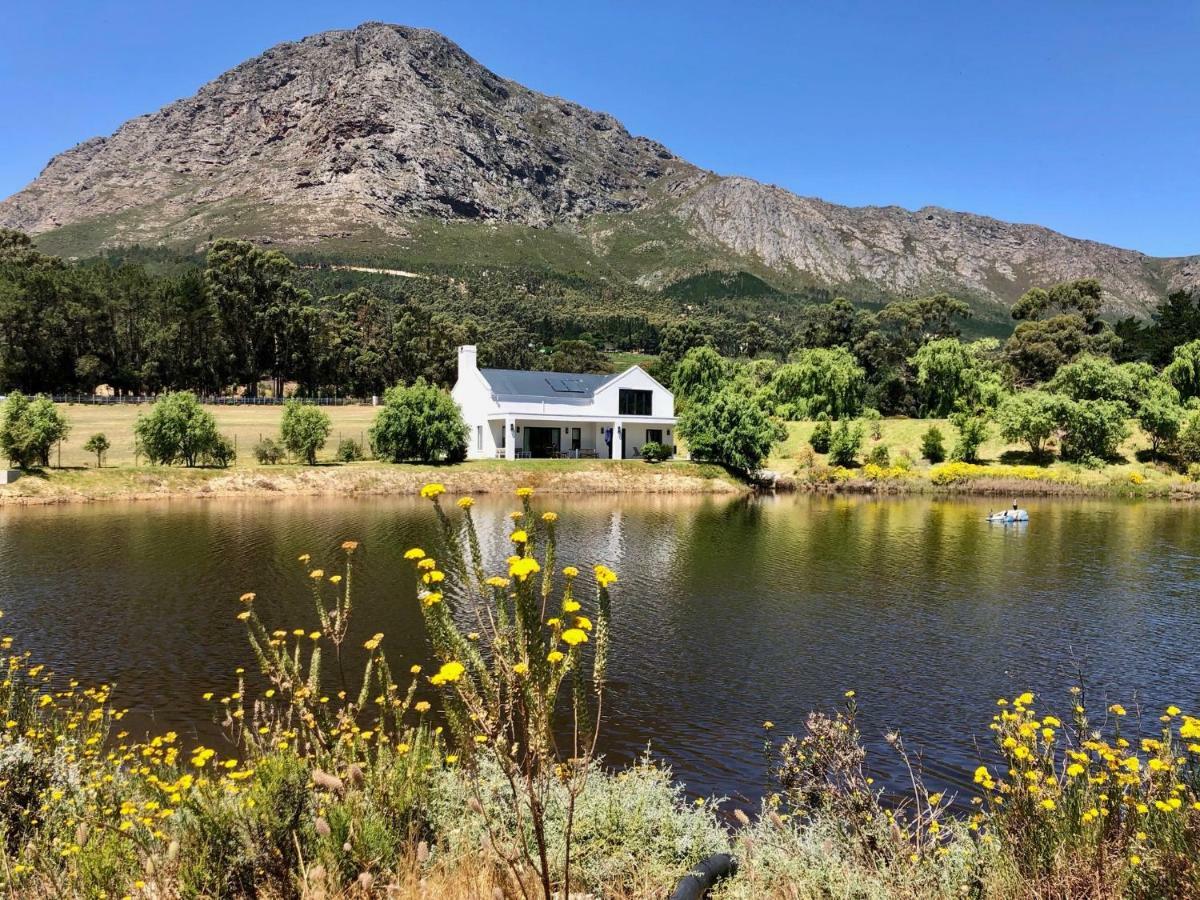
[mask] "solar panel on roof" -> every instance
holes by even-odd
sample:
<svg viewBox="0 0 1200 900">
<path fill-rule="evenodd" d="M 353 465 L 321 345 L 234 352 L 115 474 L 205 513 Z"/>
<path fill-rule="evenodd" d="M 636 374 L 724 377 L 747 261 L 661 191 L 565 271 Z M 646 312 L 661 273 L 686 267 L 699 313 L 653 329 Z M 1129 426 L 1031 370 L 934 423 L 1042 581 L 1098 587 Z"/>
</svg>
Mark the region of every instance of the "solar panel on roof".
<svg viewBox="0 0 1200 900">
<path fill-rule="evenodd" d="M 547 378 L 546 380 L 555 392 L 564 393 L 586 393 L 586 389 L 581 379 L 554 378 L 554 379 Z"/>
</svg>

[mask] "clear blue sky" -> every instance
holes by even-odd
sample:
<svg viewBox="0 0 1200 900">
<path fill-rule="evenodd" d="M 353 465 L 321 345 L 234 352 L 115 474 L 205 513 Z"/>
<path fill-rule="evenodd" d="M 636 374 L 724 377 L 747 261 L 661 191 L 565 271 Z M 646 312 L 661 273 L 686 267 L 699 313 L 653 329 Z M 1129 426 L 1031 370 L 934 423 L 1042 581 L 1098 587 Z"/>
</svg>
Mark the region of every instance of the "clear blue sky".
<svg viewBox="0 0 1200 900">
<path fill-rule="evenodd" d="M 278 42 L 374 19 L 436 28 L 502 76 L 616 115 L 632 132 L 654 137 L 694 163 L 726 174 L 742 174 L 844 204 L 937 205 L 1027 222 L 1157 255 L 1200 254 L 1200 66 L 1200 4 L 1193 0 L 1035 0 L 748 2 L 649 0 L 554 2 L 424 0 L 417 2 L 218 0 L 199 2 L 49 0 L 7 4 L 0 76 L 0 197 L 12 193 L 34 178 L 51 155 L 91 136 L 109 134 L 123 121 L 185 96 L 222 71 Z"/>
</svg>

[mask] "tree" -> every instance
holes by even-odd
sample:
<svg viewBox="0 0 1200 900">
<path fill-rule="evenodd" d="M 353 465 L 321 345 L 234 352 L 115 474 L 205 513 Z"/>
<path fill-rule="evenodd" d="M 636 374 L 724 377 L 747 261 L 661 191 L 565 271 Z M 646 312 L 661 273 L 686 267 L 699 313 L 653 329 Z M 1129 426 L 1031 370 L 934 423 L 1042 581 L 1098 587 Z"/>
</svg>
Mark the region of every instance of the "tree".
<svg viewBox="0 0 1200 900">
<path fill-rule="evenodd" d="M 1082 278 L 1056 284 L 1048 289 L 1037 287 L 1030 289 L 1014 305 L 1011 312 L 1013 319 L 1038 321 L 1045 312 L 1056 308 L 1064 313 L 1077 313 L 1090 328 L 1097 321 L 1102 305 L 1102 287 L 1096 278 Z"/>
<path fill-rule="evenodd" d="M 765 391 L 765 396 L 776 414 L 793 421 L 813 418 L 823 413 L 834 419 L 857 415 L 861 411 L 867 375 L 850 351 L 840 347 L 829 349 L 813 349 L 798 351 L 790 362 L 777 368 Z"/>
<path fill-rule="evenodd" d="M 829 447 L 829 461 L 835 465 L 844 467 L 853 465 L 860 449 L 864 438 L 864 429 L 862 424 L 858 422 L 852 422 L 842 419 L 832 431 Z"/>
<path fill-rule="evenodd" d="M 556 343 L 547 363 L 547 368 L 552 371 L 568 373 L 594 373 L 605 374 L 614 371 L 607 357 L 592 344 L 582 340 L 564 340 Z"/>
<path fill-rule="evenodd" d="M 1033 457 L 1041 457 L 1045 451 L 1045 442 L 1056 432 L 1060 416 L 1061 399 L 1047 392 L 1030 390 L 1012 394 L 1002 401 L 995 413 L 1001 436 L 1005 441 L 1027 443 Z"/>
<path fill-rule="evenodd" d="M 1050 390 L 1076 400 L 1111 400 L 1126 403 L 1131 402 L 1147 371 L 1152 374 L 1151 368 L 1144 371 L 1139 366 L 1132 364 L 1117 365 L 1108 357 L 1085 354 L 1060 368 L 1047 386 Z"/>
<path fill-rule="evenodd" d="M 0 451 L 4 452 L 11 463 L 22 468 L 37 466 L 48 467 L 51 447 L 69 434 L 70 426 L 49 397 L 40 395 L 31 400 L 19 392 L 15 392 L 7 397 L 0 420 Z"/>
<path fill-rule="evenodd" d="M 974 359 L 967 345 L 955 338 L 942 338 L 925 343 L 908 361 L 916 368 L 917 382 L 920 389 L 922 408 L 926 416 L 942 417 L 952 411 L 959 402 L 972 403 L 975 398 L 978 375 Z"/>
<path fill-rule="evenodd" d="M 1151 439 L 1151 452 L 1157 456 L 1164 444 L 1170 444 L 1178 437 L 1184 418 L 1184 408 L 1180 402 L 1179 393 L 1165 378 L 1157 378 L 1150 381 L 1142 395 L 1137 407 L 1137 418 L 1140 426 Z"/>
<path fill-rule="evenodd" d="M 289 452 L 304 459 L 307 465 L 316 465 L 318 452 L 325 444 L 332 428 L 330 416 L 318 407 L 292 399 L 285 404 L 281 423 L 281 441 Z"/>
<path fill-rule="evenodd" d="M 978 462 L 978 451 L 988 437 L 987 420 L 986 415 L 971 411 L 961 410 L 949 416 L 950 423 L 958 430 L 958 439 L 951 454 L 953 459 L 970 463 Z"/>
<path fill-rule="evenodd" d="M 675 367 L 673 383 L 675 395 L 682 408 L 691 403 L 708 403 L 725 386 L 728 376 L 728 363 L 712 346 L 705 345 L 689 349 Z"/>
<path fill-rule="evenodd" d="M 1072 400 L 1064 398 L 1061 402 L 1059 426 L 1062 432 L 1061 454 L 1064 459 L 1089 463 L 1113 458 L 1121 442 L 1129 436 L 1129 429 L 1126 423 L 1129 413 L 1128 407 L 1122 402 L 1110 400 Z"/>
<path fill-rule="evenodd" d="M 809 439 L 809 443 L 815 452 L 824 454 L 829 452 L 832 430 L 832 425 L 828 415 L 822 413 L 818 418 Z"/>
<path fill-rule="evenodd" d="M 444 461 L 455 462 L 466 458 L 468 431 L 458 406 L 448 393 L 419 377 L 411 387 L 398 385 L 385 391 L 383 405 L 368 434 L 375 457 L 396 462 L 410 461 L 431 462 Z"/>
<path fill-rule="evenodd" d="M 927 431 L 922 435 L 921 444 L 921 455 L 934 464 L 942 462 L 946 458 L 946 454 L 942 432 L 936 425 L 931 425 Z"/>
<path fill-rule="evenodd" d="M 1185 401 L 1193 397 L 1200 396 L 1200 338 L 1175 347 L 1172 353 L 1171 362 L 1165 367 L 1163 374 L 1177 390 L 1181 399 Z"/>
<path fill-rule="evenodd" d="M 785 439 L 787 431 L 757 404 L 742 394 L 726 387 L 705 403 L 694 403 L 685 408 L 678 420 L 678 432 L 686 442 L 692 458 L 721 464 L 735 471 L 747 474 L 759 469 L 775 444 Z"/>
<path fill-rule="evenodd" d="M 83 446 L 84 451 L 96 454 L 97 460 L 97 469 L 103 466 L 103 458 L 111 446 L 108 437 L 103 433 L 96 433 L 91 436 Z"/>
<path fill-rule="evenodd" d="M 180 463 L 190 468 L 215 455 L 221 459 L 227 459 L 226 447 L 222 445 L 224 440 L 218 432 L 214 417 L 201 407 L 195 396 L 189 392 L 167 393 L 155 403 L 149 413 L 139 415 L 135 425 L 135 434 L 139 449 L 152 464 L 170 465 Z"/>
</svg>

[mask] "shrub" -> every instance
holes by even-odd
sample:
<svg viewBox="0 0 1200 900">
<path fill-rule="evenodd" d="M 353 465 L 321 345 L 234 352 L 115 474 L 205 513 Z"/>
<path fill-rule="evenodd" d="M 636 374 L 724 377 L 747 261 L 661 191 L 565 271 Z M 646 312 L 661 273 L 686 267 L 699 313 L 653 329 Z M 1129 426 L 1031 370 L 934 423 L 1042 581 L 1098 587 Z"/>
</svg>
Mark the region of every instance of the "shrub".
<svg viewBox="0 0 1200 900">
<path fill-rule="evenodd" d="M 108 439 L 104 433 L 96 433 L 91 436 L 83 446 L 83 450 L 87 452 L 96 454 L 97 460 L 97 468 L 102 467 L 104 454 L 110 449 L 111 445 Z"/>
<path fill-rule="evenodd" d="M 14 465 L 24 468 L 49 465 L 49 455 L 52 446 L 70 433 L 70 426 L 49 397 L 39 395 L 31 400 L 17 391 L 8 396 L 3 408 L 3 414 L 0 418 L 0 449 Z"/>
<path fill-rule="evenodd" d="M 836 466 L 849 466 L 853 465 L 864 438 L 864 429 L 861 423 L 841 420 L 831 434 L 829 450 L 829 461 Z"/>
<path fill-rule="evenodd" d="M 1165 379 L 1152 379 L 1147 385 L 1138 405 L 1137 418 L 1140 426 L 1151 439 L 1151 452 L 1157 455 L 1163 445 L 1168 445 L 1178 437 L 1184 418 L 1184 410 L 1179 398 L 1178 391 Z"/>
<path fill-rule="evenodd" d="M 951 455 L 956 460 L 971 463 L 978 461 L 978 450 L 988 437 L 987 420 L 986 416 L 964 411 L 954 413 L 950 417 L 951 424 L 959 431 L 959 436 Z"/>
<path fill-rule="evenodd" d="M 717 463 L 739 472 L 746 473 L 758 470 L 774 445 L 786 437 L 786 431 L 756 403 L 729 387 L 716 394 L 711 402 L 690 404 L 678 419 L 678 431 L 687 443 L 692 458 Z"/>
<path fill-rule="evenodd" d="M 307 465 L 315 465 L 317 461 L 317 452 L 324 446 L 331 430 L 331 423 L 329 415 L 316 406 L 292 399 L 286 402 L 281 423 L 281 436 L 282 442 L 289 452 L 303 459 Z"/>
<path fill-rule="evenodd" d="M 234 443 L 227 437 L 217 433 L 204 452 L 201 458 L 204 465 L 225 468 L 234 463 L 237 455 Z"/>
<path fill-rule="evenodd" d="M 284 460 L 287 452 L 285 447 L 269 436 L 259 441 L 252 450 L 259 465 L 273 465 L 278 464 Z"/>
<path fill-rule="evenodd" d="M 1045 443 L 1056 431 L 1060 417 L 1061 398 L 1042 391 L 1021 391 L 1006 398 L 1002 401 L 996 413 L 1001 435 L 1005 441 L 1026 443 L 1034 457 L 1041 457 L 1045 450 Z"/>
<path fill-rule="evenodd" d="M 339 462 L 346 463 L 351 463 L 363 459 L 363 449 L 360 443 L 349 438 L 345 438 L 340 441 L 337 449 L 336 457 Z"/>
<path fill-rule="evenodd" d="M 1186 473 L 1189 479 L 1194 482 L 1200 482 L 1200 463 L 1193 462 L 1187 465 Z"/>
<path fill-rule="evenodd" d="M 825 454 L 829 452 L 830 441 L 832 433 L 832 423 L 828 416 L 822 413 L 813 429 L 809 439 L 809 444 L 815 452 Z"/>
<path fill-rule="evenodd" d="M 227 458 L 232 448 L 218 433 L 215 420 L 211 414 L 202 408 L 194 395 L 188 392 L 167 393 L 155 403 L 149 413 L 139 415 L 135 425 L 135 434 L 140 452 L 144 453 L 152 464 L 182 464 L 189 467 L 218 458 Z"/>
<path fill-rule="evenodd" d="M 922 435 L 921 444 L 921 456 L 935 464 L 945 460 L 946 454 L 942 432 L 936 425 L 931 425 L 927 431 Z"/>
<path fill-rule="evenodd" d="M 884 468 L 889 467 L 891 463 L 889 450 L 886 444 L 877 444 L 868 451 L 866 458 L 866 462 Z"/>
<path fill-rule="evenodd" d="M 1073 401 L 1067 400 L 1062 403 L 1060 417 L 1060 427 L 1062 431 L 1062 455 L 1064 459 L 1088 463 L 1094 463 L 1114 457 L 1121 442 L 1127 438 L 1130 432 L 1126 420 L 1130 410 L 1122 402 L 1107 400 L 1087 400 Z"/>
<path fill-rule="evenodd" d="M 673 454 L 672 449 L 658 442 L 650 441 L 641 446 L 640 453 L 644 461 L 651 463 L 661 462 L 670 459 Z"/>
<path fill-rule="evenodd" d="M 385 391 L 382 407 L 369 432 L 371 447 L 376 458 L 399 462 L 407 461 L 432 462 L 456 462 L 466 458 L 468 431 L 458 406 L 448 393 L 418 377 L 411 387 L 398 385 Z"/>
</svg>

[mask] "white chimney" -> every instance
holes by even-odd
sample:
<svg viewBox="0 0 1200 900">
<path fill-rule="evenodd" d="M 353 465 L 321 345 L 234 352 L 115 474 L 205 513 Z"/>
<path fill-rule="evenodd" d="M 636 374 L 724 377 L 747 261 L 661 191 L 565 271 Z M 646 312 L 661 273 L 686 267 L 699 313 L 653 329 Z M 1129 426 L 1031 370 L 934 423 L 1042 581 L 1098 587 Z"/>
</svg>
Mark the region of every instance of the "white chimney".
<svg viewBox="0 0 1200 900">
<path fill-rule="evenodd" d="M 468 375 L 477 371 L 477 347 L 474 345 L 465 345 L 458 347 L 458 368 L 457 370 L 458 378 L 461 382 Z"/>
</svg>

